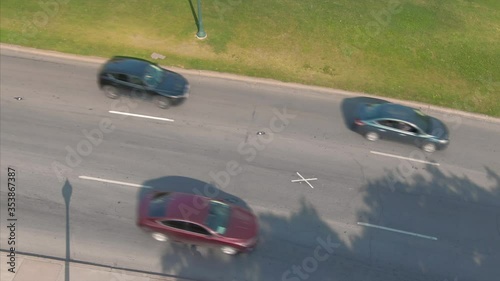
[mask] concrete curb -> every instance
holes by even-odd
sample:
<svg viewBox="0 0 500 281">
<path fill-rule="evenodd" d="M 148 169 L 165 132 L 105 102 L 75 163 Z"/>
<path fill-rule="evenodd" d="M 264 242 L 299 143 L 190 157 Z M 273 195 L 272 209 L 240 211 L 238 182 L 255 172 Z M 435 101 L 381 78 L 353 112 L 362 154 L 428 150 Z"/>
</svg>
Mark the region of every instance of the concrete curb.
<svg viewBox="0 0 500 281">
<path fill-rule="evenodd" d="M 199 70 L 193 70 L 167 66 L 161 65 L 164 67 L 184 75 L 193 75 L 211 78 L 215 78 L 245 82 L 249 83 L 291 88 L 345 96 L 350 97 L 354 97 L 363 96 L 386 100 L 392 102 L 402 104 L 416 108 L 441 112 L 445 114 L 456 115 L 473 119 L 491 122 L 500 124 L 500 118 L 491 117 L 486 115 L 473 113 L 416 102 L 395 99 L 379 96 L 358 92 L 351 92 L 338 89 L 292 83 L 283 82 L 271 79 L 250 77 L 227 73 L 223 73 L 211 71 Z M 0 43 L 0 49 L 5 49 L 17 52 L 51 57 L 91 63 L 102 64 L 109 58 L 104 58 L 92 56 L 85 56 L 63 53 L 55 51 L 45 50 L 9 44 Z"/>
<path fill-rule="evenodd" d="M 120 281 L 131 280 L 138 281 L 196 281 L 198 280 L 171 276 L 166 274 L 156 273 L 130 269 L 120 268 L 75 260 L 73 260 L 68 263 L 71 276 L 71 280 L 111 280 Z M 1 281 L 22 281 L 33 280 L 40 278 L 39 273 L 44 272 L 43 281 L 64 281 L 66 261 L 62 258 L 54 257 L 25 253 L 16 253 L 16 268 L 15 273 L 8 272 L 6 266 L 2 266 L 0 273 Z M 5 250 L 0 250 L 2 265 L 6 264 Z"/>
</svg>

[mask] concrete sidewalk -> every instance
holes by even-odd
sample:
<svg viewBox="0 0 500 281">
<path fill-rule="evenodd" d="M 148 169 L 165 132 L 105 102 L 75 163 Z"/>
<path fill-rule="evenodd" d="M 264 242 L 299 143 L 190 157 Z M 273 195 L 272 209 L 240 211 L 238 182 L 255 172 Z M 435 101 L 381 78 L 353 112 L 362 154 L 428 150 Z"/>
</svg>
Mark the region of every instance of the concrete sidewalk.
<svg viewBox="0 0 500 281">
<path fill-rule="evenodd" d="M 15 273 L 10 272 L 8 261 L 7 252 L 1 251 L 0 264 L 0 280 L 3 281 L 93 281 L 185 281 L 189 280 L 194 281 L 191 279 L 181 279 L 173 277 L 163 276 L 162 275 L 123 269 L 118 269 L 110 267 L 87 264 L 83 262 L 73 261 L 68 263 L 69 269 L 69 276 L 67 276 L 65 271 L 66 263 L 63 259 L 43 257 L 16 254 Z"/>
</svg>

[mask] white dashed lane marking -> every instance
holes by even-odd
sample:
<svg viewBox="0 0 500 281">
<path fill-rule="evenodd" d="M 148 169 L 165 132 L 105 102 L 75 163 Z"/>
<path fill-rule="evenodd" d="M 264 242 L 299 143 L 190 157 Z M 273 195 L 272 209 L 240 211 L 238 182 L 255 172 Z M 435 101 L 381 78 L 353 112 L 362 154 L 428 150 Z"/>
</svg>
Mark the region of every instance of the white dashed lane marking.
<svg viewBox="0 0 500 281">
<path fill-rule="evenodd" d="M 407 157 L 400 156 L 392 154 L 385 153 L 374 151 L 369 151 L 373 154 L 390 157 L 407 160 L 431 165 L 439 166 L 440 164 L 435 162 L 431 162 L 418 159 L 411 158 Z"/>
<path fill-rule="evenodd" d="M 137 184 L 124 182 L 111 180 L 99 178 L 92 177 L 86 176 L 79 176 L 80 179 L 90 180 L 102 182 L 106 183 L 110 183 L 120 185 L 130 186 L 135 187 L 139 187 L 150 188 L 152 187 Z"/>
<path fill-rule="evenodd" d="M 376 228 L 393 232 L 402 233 L 400 234 L 405 234 L 422 238 L 433 240 L 438 240 L 438 238 L 430 236 L 420 234 L 396 229 L 370 224 L 369 223 L 357 222 L 358 225 L 360 225 L 368 227 Z"/>
<path fill-rule="evenodd" d="M 172 119 L 158 117 L 143 115 L 130 113 L 115 111 L 109 111 L 109 113 L 123 115 L 137 117 L 149 119 L 159 120 L 171 122 L 174 122 L 174 120 Z"/>
</svg>

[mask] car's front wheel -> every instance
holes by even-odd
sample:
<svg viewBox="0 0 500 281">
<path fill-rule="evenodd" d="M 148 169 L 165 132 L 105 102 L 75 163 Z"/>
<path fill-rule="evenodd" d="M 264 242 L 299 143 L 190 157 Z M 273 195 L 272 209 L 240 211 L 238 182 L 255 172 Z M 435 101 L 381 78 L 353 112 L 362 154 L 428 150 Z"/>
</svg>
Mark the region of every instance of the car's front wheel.
<svg viewBox="0 0 500 281">
<path fill-rule="evenodd" d="M 436 149 L 436 145 L 432 143 L 427 143 L 423 145 L 422 149 L 426 152 L 431 153 L 435 151 Z"/>
<path fill-rule="evenodd" d="M 152 232 L 152 237 L 156 240 L 162 242 L 164 242 L 168 240 L 168 237 L 164 234 L 156 232 L 154 232 L 153 234 Z"/>
<path fill-rule="evenodd" d="M 365 134 L 366 139 L 370 141 L 375 141 L 379 139 L 379 135 L 375 132 L 369 132 Z"/>
<path fill-rule="evenodd" d="M 120 95 L 118 90 L 116 87 L 109 85 L 104 85 L 102 89 L 104 93 L 108 98 L 115 99 L 119 98 Z"/>
<path fill-rule="evenodd" d="M 168 109 L 171 105 L 171 103 L 172 103 L 170 99 L 164 96 L 157 95 L 154 100 L 155 104 L 160 108 L 164 109 Z"/>
<path fill-rule="evenodd" d="M 221 248 L 221 251 L 225 254 L 232 255 L 236 255 L 238 252 L 235 248 L 227 246 L 225 246 Z"/>
</svg>

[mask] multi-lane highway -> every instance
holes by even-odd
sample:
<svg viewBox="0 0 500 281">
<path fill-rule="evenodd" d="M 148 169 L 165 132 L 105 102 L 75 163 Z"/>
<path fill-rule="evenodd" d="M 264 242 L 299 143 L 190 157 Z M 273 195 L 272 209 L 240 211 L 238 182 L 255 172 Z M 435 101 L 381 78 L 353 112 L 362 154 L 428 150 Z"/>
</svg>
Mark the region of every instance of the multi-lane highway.
<svg viewBox="0 0 500 281">
<path fill-rule="evenodd" d="M 424 111 L 445 121 L 450 129 L 451 143 L 448 149 L 428 155 L 414 147 L 385 141 L 369 142 L 347 128 L 345 121 L 360 98 L 281 86 L 186 75 L 191 84 L 191 96 L 185 104 L 166 110 L 158 109 L 152 102 L 124 98 L 115 101 L 105 97 L 97 88 L 96 75 L 99 64 L 1 50 L 1 123 L 0 132 L 2 183 L 1 195 L 2 217 L 0 234 L 6 238 L 7 166 L 15 167 L 17 174 L 16 201 L 18 251 L 65 258 L 68 245 L 71 258 L 101 264 L 213 281 L 273 280 L 499 280 L 500 270 L 500 122 L 481 120 L 442 112 Z M 252 254 L 231 257 L 201 249 L 195 250 L 156 241 L 135 226 L 137 199 L 150 188 L 228 196 L 256 211 L 261 225 L 261 242 Z M 220 189 L 205 189 L 200 181 L 213 183 Z M 155 119 L 118 114 L 117 112 L 138 114 L 162 119 Z M 300 179 L 297 172 L 305 178 L 317 178 L 308 182 L 291 181 Z M 2 238 L 1 249 L 9 249 L 6 240 Z"/>
</svg>

